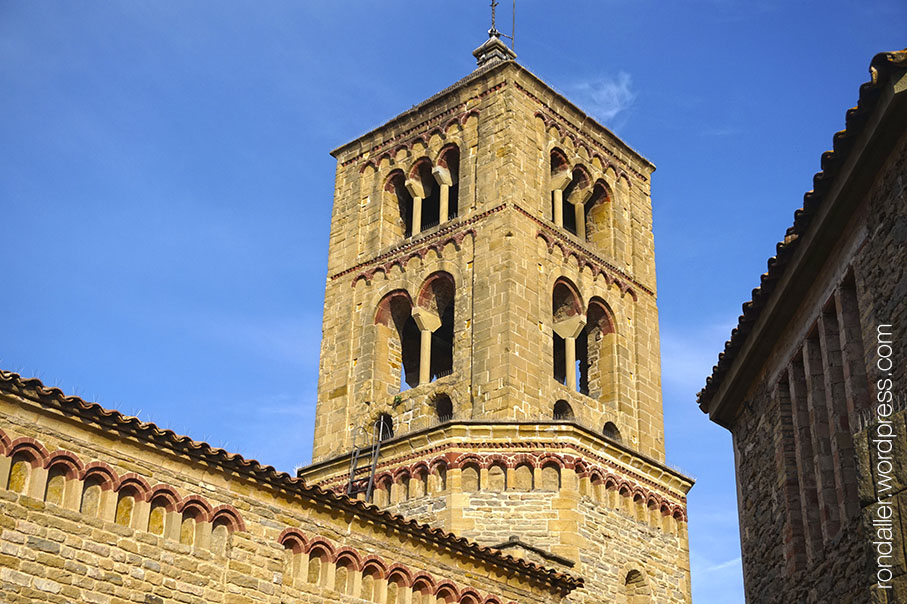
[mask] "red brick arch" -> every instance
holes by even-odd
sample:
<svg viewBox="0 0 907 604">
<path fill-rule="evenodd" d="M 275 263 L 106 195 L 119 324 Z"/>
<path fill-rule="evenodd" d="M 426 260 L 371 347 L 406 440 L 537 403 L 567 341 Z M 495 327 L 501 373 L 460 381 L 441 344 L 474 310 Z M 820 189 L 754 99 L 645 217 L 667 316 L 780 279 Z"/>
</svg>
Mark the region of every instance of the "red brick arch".
<svg viewBox="0 0 907 604">
<path fill-rule="evenodd" d="M 377 575 L 381 579 L 386 578 L 388 567 L 384 560 L 378 556 L 374 555 L 369 555 L 362 560 L 362 571 L 363 575 L 373 573 Z"/>
<path fill-rule="evenodd" d="M 397 582 L 405 587 L 411 587 L 413 582 L 413 573 L 407 566 L 397 563 L 395 563 L 388 569 L 387 576 L 388 583 L 393 582 Z"/>
<path fill-rule="evenodd" d="M 446 580 L 439 583 L 433 595 L 440 601 L 443 602 L 451 603 L 459 601 L 460 595 L 459 591 L 455 585 L 451 582 Z"/>
<path fill-rule="evenodd" d="M 430 575 L 424 572 L 419 572 L 413 578 L 412 585 L 411 587 L 413 592 L 419 592 L 430 595 L 435 593 L 436 588 L 435 581 Z"/>
<path fill-rule="evenodd" d="M 78 479 L 81 475 L 84 469 L 84 465 L 77 455 L 71 452 L 64 450 L 56 450 L 48 455 L 44 464 L 44 469 L 51 470 L 53 466 L 59 465 L 63 465 L 67 467 L 66 479 Z"/>
<path fill-rule="evenodd" d="M 285 528 L 280 534 L 277 542 L 285 548 L 290 549 L 296 554 L 300 554 L 306 552 L 308 547 L 308 541 L 305 537 L 302 532 L 295 528 Z"/>
<path fill-rule="evenodd" d="M 48 456 L 48 452 L 42 444 L 33 438 L 27 437 L 21 437 L 12 441 L 7 448 L 9 457 L 13 457 L 17 455 L 21 455 L 28 458 L 32 468 L 43 467 Z"/>
<path fill-rule="evenodd" d="M 0 455 L 7 455 L 9 445 L 11 441 L 9 437 L 0 429 Z"/>
<path fill-rule="evenodd" d="M 100 486 L 104 491 L 113 489 L 118 482 L 118 476 L 116 472 L 110 465 L 100 461 L 93 461 L 85 466 L 80 477 L 82 481 L 86 481 L 99 476 L 101 480 Z"/>
<path fill-rule="evenodd" d="M 151 492 L 150 486 L 146 479 L 134 473 L 127 473 L 119 478 L 114 488 L 118 492 L 129 489 L 133 490 L 137 493 L 136 500 L 141 501 L 148 501 L 148 496 Z"/>
<path fill-rule="evenodd" d="M 177 492 L 173 488 L 168 485 L 162 484 L 158 484 L 150 490 L 147 501 L 152 502 L 159 497 L 165 498 L 168 502 L 165 508 L 168 512 L 176 511 L 178 505 L 181 499 Z"/>
<path fill-rule="evenodd" d="M 342 547 L 337 552 L 334 561 L 335 565 L 341 565 L 343 562 L 348 561 L 350 567 L 356 571 L 361 571 L 363 563 L 361 556 L 357 551 L 349 547 Z"/>
<path fill-rule="evenodd" d="M 304 553 L 305 553 L 311 556 L 313 552 L 317 553 L 322 552 L 323 556 L 326 557 L 327 561 L 332 561 L 336 559 L 335 547 L 330 542 L 323 538 L 319 537 L 313 537 L 308 543 Z"/>
<path fill-rule="evenodd" d="M 183 515 L 187 512 L 196 514 L 196 520 L 200 522 L 206 522 L 210 521 L 212 509 L 211 505 L 203 498 L 197 495 L 189 495 L 179 502 L 176 510 Z"/>
<path fill-rule="evenodd" d="M 214 524 L 223 521 L 227 523 L 230 532 L 245 532 L 246 528 L 241 515 L 232 505 L 226 504 L 221 504 L 214 508 L 210 514 L 211 523 Z"/>
</svg>

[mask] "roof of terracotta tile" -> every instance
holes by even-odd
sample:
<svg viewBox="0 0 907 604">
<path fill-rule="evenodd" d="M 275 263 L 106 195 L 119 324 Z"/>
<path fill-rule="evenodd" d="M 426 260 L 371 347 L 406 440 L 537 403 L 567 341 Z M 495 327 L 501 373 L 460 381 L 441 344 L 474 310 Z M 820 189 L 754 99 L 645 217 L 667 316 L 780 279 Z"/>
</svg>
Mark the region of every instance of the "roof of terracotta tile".
<svg viewBox="0 0 907 604">
<path fill-rule="evenodd" d="M 304 480 L 260 463 L 175 433 L 168 429 L 162 429 L 150 422 L 143 422 L 136 417 L 126 416 L 115 410 L 109 410 L 75 396 L 67 396 L 58 388 L 48 388 L 37 378 L 24 378 L 13 372 L 0 370 L 0 391 L 28 399 L 61 412 L 146 441 L 158 447 L 164 447 L 211 464 L 219 465 L 263 483 L 292 492 L 327 505 L 354 512 L 373 521 L 436 544 L 514 571 L 559 593 L 565 594 L 582 586 L 585 580 L 520 559 L 447 532 L 383 510 L 371 504 L 305 484 Z"/>
<path fill-rule="evenodd" d="M 907 50 L 884 52 L 874 56 L 869 67 L 871 79 L 860 86 L 858 104 L 846 112 L 845 129 L 835 133 L 833 137 L 833 150 L 824 152 L 821 157 L 821 169 L 814 177 L 814 189 L 805 193 L 803 206 L 795 211 L 793 225 L 787 229 L 784 239 L 776 245 L 776 256 L 767 259 L 768 272 L 761 274 L 760 285 L 752 291 L 752 300 L 743 304 L 737 327 L 733 329 L 704 388 L 697 395 L 697 402 L 704 412 L 709 413 L 711 401 L 747 338 L 797 248 L 801 236 L 805 234 L 814 215 L 823 202 L 825 196 L 852 148 L 855 140 L 862 131 L 879 98 L 881 90 L 893 72 L 907 68 Z"/>
</svg>

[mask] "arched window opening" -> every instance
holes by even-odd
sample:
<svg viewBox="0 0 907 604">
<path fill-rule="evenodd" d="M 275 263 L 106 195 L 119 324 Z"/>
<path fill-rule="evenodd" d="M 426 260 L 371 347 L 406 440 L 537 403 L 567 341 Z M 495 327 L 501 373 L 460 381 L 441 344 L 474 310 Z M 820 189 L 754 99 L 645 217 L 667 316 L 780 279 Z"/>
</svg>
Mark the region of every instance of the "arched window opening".
<svg viewBox="0 0 907 604">
<path fill-rule="evenodd" d="M 63 505 L 66 484 L 70 470 L 64 463 L 56 463 L 49 469 L 47 481 L 45 488 L 44 501 L 58 505 Z"/>
<path fill-rule="evenodd" d="M 459 150 L 456 145 L 452 145 L 443 151 L 439 159 L 439 164 L 432 172 L 439 186 L 440 206 L 440 219 L 441 223 L 458 216 L 459 180 Z"/>
<path fill-rule="evenodd" d="M 609 310 L 601 299 L 595 298 L 590 302 L 586 315 L 586 322 L 576 339 L 576 357 L 577 389 L 580 393 L 599 399 L 613 400 L 616 393 L 616 369 L 613 338 L 609 337 L 614 333 L 614 324 Z"/>
<path fill-rule="evenodd" d="M 411 237 L 413 230 L 413 199 L 406 187 L 406 179 L 402 171 L 398 170 L 391 174 L 386 183 L 385 188 L 385 192 L 395 200 L 403 226 L 403 231 L 404 237 Z"/>
<path fill-rule="evenodd" d="M 549 186 L 551 191 L 552 221 L 556 226 L 561 227 L 564 225 L 564 206 L 565 202 L 564 189 L 570 184 L 572 177 L 570 172 L 565 154 L 559 149 L 552 149 L 550 156 L 550 179 Z"/>
<path fill-rule="evenodd" d="M 188 508 L 183 511 L 181 518 L 179 542 L 184 545 L 192 546 L 195 542 L 197 528 L 200 523 L 200 513 L 195 508 Z"/>
<path fill-rule="evenodd" d="M 506 471 L 503 465 L 495 464 L 488 469 L 488 490 L 494 492 L 502 492 L 506 490 L 507 486 L 506 475 Z"/>
<path fill-rule="evenodd" d="M 606 184 L 598 180 L 593 187 L 591 198 L 585 203 L 584 211 L 585 215 L 585 239 L 598 249 L 610 256 L 613 252 L 612 245 L 612 239 L 613 227 L 611 223 L 611 196 Z"/>
<path fill-rule="evenodd" d="M 578 385 L 577 372 L 578 363 L 577 356 L 577 338 L 585 324 L 585 318 L 581 312 L 582 307 L 579 296 L 575 288 L 564 279 L 559 279 L 555 284 L 552 294 L 552 315 L 553 323 L 552 350 L 553 372 L 554 379 L 571 389 L 576 390 Z"/>
<path fill-rule="evenodd" d="M 472 464 L 468 464 L 461 469 L 461 487 L 463 492 L 476 492 L 480 490 L 479 477 L 480 479 L 480 472 L 478 466 Z"/>
<path fill-rule="evenodd" d="M 298 537 L 291 535 L 283 540 L 284 552 L 283 577 L 283 584 L 288 585 L 294 585 L 301 572 L 304 545 Z"/>
<path fill-rule="evenodd" d="M 442 462 L 435 464 L 431 472 L 433 487 L 432 485 L 433 493 L 440 493 L 447 489 L 447 466 Z"/>
<path fill-rule="evenodd" d="M 329 558 L 327 552 L 319 547 L 310 551 L 308 558 L 306 582 L 318 585 L 323 585 L 325 581 L 327 573 L 327 565 Z"/>
<path fill-rule="evenodd" d="M 434 401 L 436 416 L 439 422 L 443 423 L 451 421 L 453 418 L 453 406 L 450 397 L 446 394 L 438 394 Z"/>
<path fill-rule="evenodd" d="M 429 276 L 421 287 L 413 314 L 420 331 L 420 338 L 429 338 L 427 351 L 424 345 L 421 349 L 420 370 L 419 383 L 426 383 L 451 374 L 453 370 L 454 309 L 455 284 L 452 275 L 442 271 Z M 424 361 L 428 361 L 428 367 L 421 367 Z"/>
<path fill-rule="evenodd" d="M 571 406 L 564 400 L 557 400 L 553 409 L 553 419 L 557 421 L 572 421 L 574 418 L 574 414 Z"/>
<path fill-rule="evenodd" d="M 562 385 L 566 385 L 567 381 L 566 348 L 566 341 L 557 332 L 553 332 L 553 373 L 554 379 Z"/>
<path fill-rule="evenodd" d="M 375 319 L 377 329 L 374 354 L 375 360 L 375 378 L 378 383 L 384 383 L 389 391 L 395 390 L 401 392 L 419 384 L 420 366 L 421 332 L 412 315 L 412 303 L 407 293 L 401 289 L 387 294 L 379 303 Z"/>
<path fill-rule="evenodd" d="M 95 517 L 99 515 L 101 499 L 103 489 L 104 479 L 97 475 L 93 475 L 84 480 L 82 495 L 80 503 L 80 512 L 86 515 Z"/>
<path fill-rule="evenodd" d="M 392 417 L 387 413 L 380 414 L 375 422 L 374 429 L 374 434 L 378 441 L 383 441 L 388 440 L 394 436 L 393 421 Z"/>
<path fill-rule="evenodd" d="M 560 468 L 554 463 L 548 463 L 543 466 L 541 472 L 541 490 L 546 491 L 557 491 L 560 487 Z"/>
<path fill-rule="evenodd" d="M 631 570 L 626 576 L 624 583 L 624 592 L 627 604 L 646 604 L 649 600 L 649 591 L 647 583 L 642 573 L 636 570 Z"/>
<path fill-rule="evenodd" d="M 335 569 L 334 585 L 334 589 L 341 594 L 352 594 L 354 571 L 353 563 L 347 558 L 343 558 L 337 561 Z"/>
<path fill-rule="evenodd" d="M 159 535 L 163 535 L 165 531 L 165 526 L 166 518 L 170 503 L 166 496 L 160 495 L 153 499 L 151 503 L 147 530 L 151 533 Z"/>
<path fill-rule="evenodd" d="M 377 602 L 376 586 L 380 578 L 378 570 L 373 567 L 363 570 L 360 588 L 360 598 L 370 602 Z"/>
<path fill-rule="evenodd" d="M 415 164 L 410 172 L 410 176 L 406 183 L 407 189 L 412 199 L 412 235 L 417 235 L 423 231 L 438 224 L 440 213 L 440 189 L 435 182 L 430 161 L 426 158 L 422 158 Z"/>
<path fill-rule="evenodd" d="M 603 428 L 603 434 L 610 439 L 618 442 L 622 442 L 620 431 L 614 423 L 609 421 L 610 422 L 606 422 Z"/>
<path fill-rule="evenodd" d="M 25 452 L 19 452 L 14 455 L 11 462 L 10 472 L 7 482 L 7 489 L 20 494 L 26 493 L 33 466 L 33 458 Z"/>
<path fill-rule="evenodd" d="M 534 480 L 532 467 L 529 464 L 523 463 L 517 466 L 514 472 L 514 481 L 513 490 L 527 492 L 533 490 L 533 482 Z"/>
<path fill-rule="evenodd" d="M 117 495 L 117 500 L 115 516 L 115 523 L 124 526 L 131 526 L 136 502 L 137 492 L 131 487 L 121 488 Z"/>
<path fill-rule="evenodd" d="M 210 544 L 211 551 L 214 555 L 222 557 L 226 556 L 231 532 L 231 525 L 229 520 L 225 518 L 217 518 L 213 523 Z"/>
<path fill-rule="evenodd" d="M 421 332 L 412 315 L 405 320 L 400 331 L 401 365 L 400 392 L 419 385 L 420 365 L 420 348 Z"/>
<path fill-rule="evenodd" d="M 592 195 L 591 180 L 587 171 L 582 166 L 577 166 L 571 171 L 569 183 L 564 188 L 562 194 L 562 212 L 564 229 L 585 240 L 586 204 Z"/>
</svg>

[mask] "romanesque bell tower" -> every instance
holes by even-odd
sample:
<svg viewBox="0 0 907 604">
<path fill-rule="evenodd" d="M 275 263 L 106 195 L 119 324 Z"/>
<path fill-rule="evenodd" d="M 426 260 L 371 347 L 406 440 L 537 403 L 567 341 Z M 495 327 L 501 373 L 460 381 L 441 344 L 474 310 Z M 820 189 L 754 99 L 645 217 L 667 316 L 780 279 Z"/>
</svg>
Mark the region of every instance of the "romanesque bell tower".
<svg viewBox="0 0 907 604">
<path fill-rule="evenodd" d="M 512 51 L 494 34 L 475 52 L 479 67 L 454 85 L 333 152 L 337 165 L 325 301 L 313 464 L 298 471 L 308 482 L 370 500 L 381 507 L 585 579 L 585 587 L 568 597 L 575 602 L 689 602 L 690 592 L 685 496 L 693 481 L 665 465 L 650 184 L 651 163 L 516 62 Z"/>
</svg>

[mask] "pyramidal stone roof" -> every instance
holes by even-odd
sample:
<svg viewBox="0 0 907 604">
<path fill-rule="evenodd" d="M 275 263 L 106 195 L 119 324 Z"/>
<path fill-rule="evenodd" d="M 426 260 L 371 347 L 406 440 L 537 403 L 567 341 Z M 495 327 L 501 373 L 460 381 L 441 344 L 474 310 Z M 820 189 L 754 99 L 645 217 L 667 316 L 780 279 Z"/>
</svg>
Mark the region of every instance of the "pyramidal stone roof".
<svg viewBox="0 0 907 604">
<path fill-rule="evenodd" d="M 556 97 L 557 101 L 569 107 L 579 115 L 584 126 L 603 131 L 627 152 L 654 170 L 654 164 L 626 143 L 608 128 L 586 113 L 548 83 L 516 61 L 516 54 L 496 36 L 491 36 L 487 41 L 472 52 L 477 61 L 477 67 L 471 72 L 447 87 L 416 104 L 379 126 L 368 131 L 331 151 L 331 155 L 337 158 L 343 153 L 361 141 L 396 123 L 424 110 L 426 107 L 492 72 L 509 67 L 515 68 L 529 77 Z"/>
</svg>

